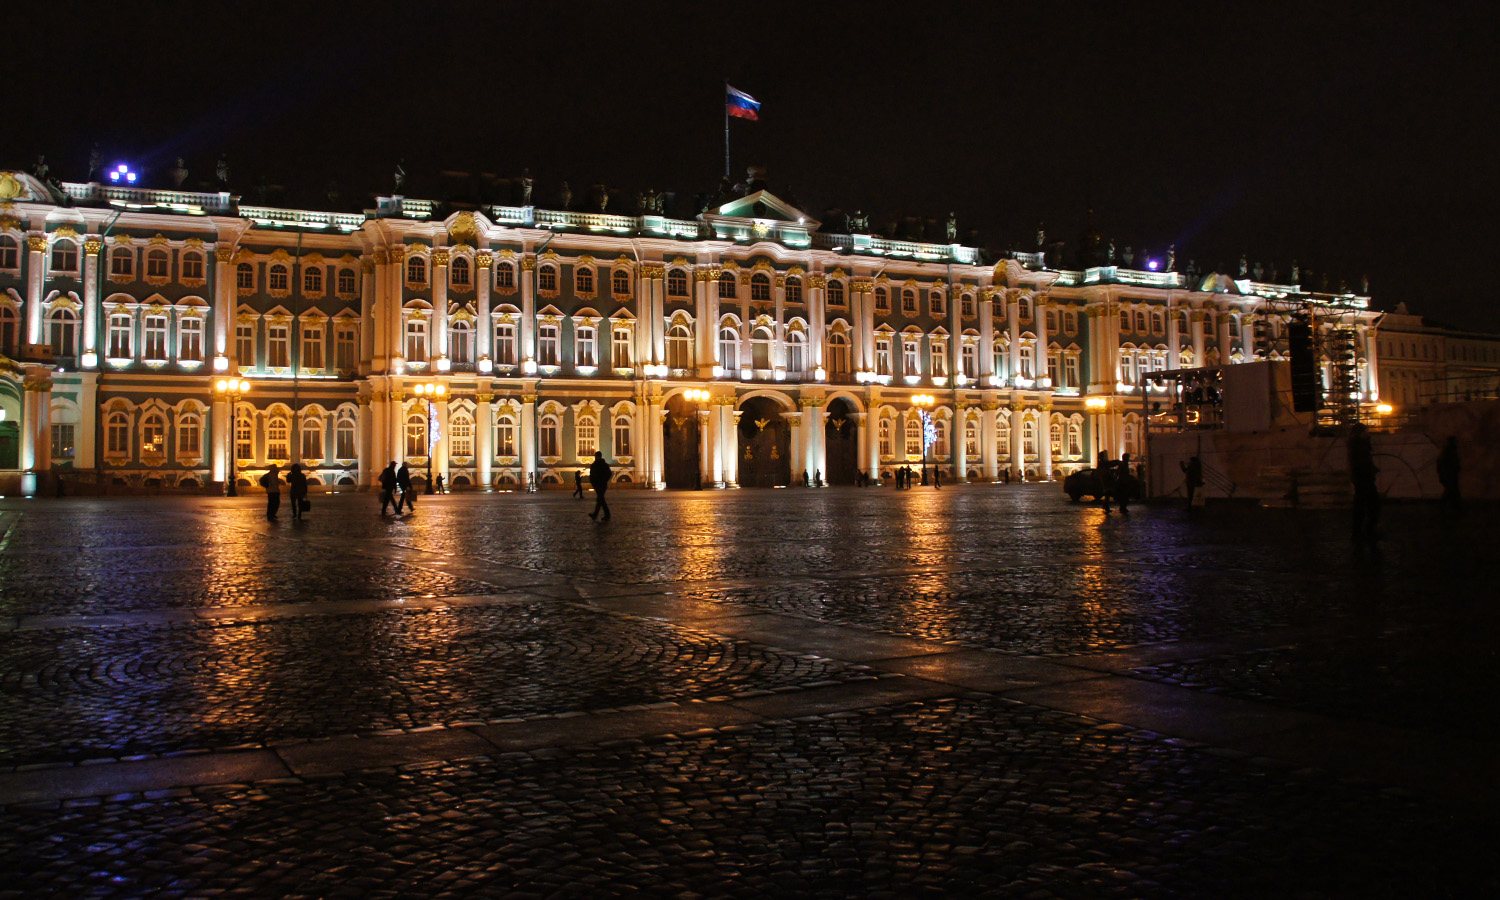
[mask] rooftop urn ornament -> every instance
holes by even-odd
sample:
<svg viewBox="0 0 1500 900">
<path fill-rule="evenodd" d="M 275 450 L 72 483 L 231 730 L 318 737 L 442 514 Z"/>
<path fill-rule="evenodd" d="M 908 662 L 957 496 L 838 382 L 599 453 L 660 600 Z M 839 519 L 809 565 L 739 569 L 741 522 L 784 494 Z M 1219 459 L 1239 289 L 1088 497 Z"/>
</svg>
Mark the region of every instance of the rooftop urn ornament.
<svg viewBox="0 0 1500 900">
<path fill-rule="evenodd" d="M 601 181 L 596 181 L 590 188 L 593 203 L 597 206 L 598 213 L 604 213 L 607 207 L 609 198 L 606 185 Z"/>
<path fill-rule="evenodd" d="M 172 179 L 175 187 L 180 190 L 189 174 L 189 170 L 185 166 L 183 157 L 177 157 L 174 166 L 169 170 L 168 174 Z"/>
<path fill-rule="evenodd" d="M 1258 261 L 1253 264 L 1252 270 L 1254 277 L 1257 282 L 1260 282 L 1264 280 L 1263 278 L 1265 271 L 1263 264 L 1259 261 Z"/>
<path fill-rule="evenodd" d="M 1042 251 L 1045 247 L 1046 235 L 1043 225 L 1045 223 L 1039 223 L 1036 233 L 1036 247 L 1038 252 Z"/>
<path fill-rule="evenodd" d="M 1293 259 L 1291 266 L 1291 281 L 1294 285 L 1300 283 L 1300 267 L 1296 259 Z"/>
<path fill-rule="evenodd" d="M 1135 254 L 1132 246 L 1127 245 L 1124 249 L 1122 256 L 1123 261 L 1126 267 L 1133 266 Z"/>
<path fill-rule="evenodd" d="M 530 206 L 534 185 L 534 181 L 530 176 L 529 169 L 523 169 L 523 173 L 520 179 L 521 191 L 521 206 Z"/>
<path fill-rule="evenodd" d="M 1108 243 L 1107 248 L 1107 263 L 1112 266 L 1115 265 L 1116 259 L 1116 246 L 1114 240 L 1111 239 Z"/>
</svg>

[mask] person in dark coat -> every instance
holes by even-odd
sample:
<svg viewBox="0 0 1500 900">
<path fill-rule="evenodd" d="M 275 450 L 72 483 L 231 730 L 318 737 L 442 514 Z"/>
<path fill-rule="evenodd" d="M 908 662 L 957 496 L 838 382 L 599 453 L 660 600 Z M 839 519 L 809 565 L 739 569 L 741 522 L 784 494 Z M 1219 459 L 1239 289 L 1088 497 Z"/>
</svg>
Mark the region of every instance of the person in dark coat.
<svg viewBox="0 0 1500 900">
<path fill-rule="evenodd" d="M 1460 473 L 1460 460 L 1456 437 L 1449 436 L 1436 462 L 1437 475 L 1442 488 L 1441 505 L 1446 512 L 1455 514 L 1461 512 Z"/>
<path fill-rule="evenodd" d="M 582 474 L 582 470 L 575 470 L 575 489 L 572 496 L 580 499 L 584 499 L 584 494 Z"/>
<path fill-rule="evenodd" d="M 293 520 L 302 519 L 302 512 L 301 505 L 308 495 L 308 480 L 300 464 L 293 464 L 287 476 L 287 482 L 289 486 L 289 496 L 291 503 Z"/>
<path fill-rule="evenodd" d="M 1128 514 L 1128 506 L 1134 479 L 1131 470 L 1130 454 L 1128 452 L 1123 454 L 1121 458 L 1116 464 L 1116 474 L 1114 488 L 1114 498 L 1122 513 Z"/>
<path fill-rule="evenodd" d="M 933 481 L 935 489 L 940 490 L 942 486 L 941 481 L 942 478 L 941 473 L 941 469 L 934 467 L 933 472 Z"/>
<path fill-rule="evenodd" d="M 409 468 L 403 460 L 396 474 L 400 495 L 396 507 L 396 512 L 400 514 L 404 503 L 408 512 L 414 511 L 415 499 L 415 494 L 412 488 Z"/>
<path fill-rule="evenodd" d="M 386 515 L 389 507 L 396 503 L 396 512 L 400 513 L 400 504 L 395 495 L 398 485 L 396 463 L 392 460 L 387 467 L 381 472 L 379 477 L 381 510 L 381 516 Z"/>
<path fill-rule="evenodd" d="M 275 521 L 280 504 L 281 497 L 280 492 L 281 482 L 278 465 L 272 464 L 265 475 L 260 479 L 260 484 L 267 490 L 267 504 L 266 519 Z"/>
<path fill-rule="evenodd" d="M 598 520 L 598 515 L 602 510 L 603 516 L 602 521 L 608 521 L 611 515 L 606 499 L 606 493 L 612 473 L 610 465 L 605 460 L 601 451 L 596 451 L 594 459 L 589 468 L 589 479 L 596 496 L 596 505 L 594 510 L 589 513 L 590 518 Z"/>
<path fill-rule="evenodd" d="M 1378 536 L 1377 530 L 1380 508 L 1380 497 L 1376 481 L 1378 470 L 1374 463 L 1372 443 L 1365 425 L 1356 423 L 1347 441 L 1347 458 L 1354 495 L 1352 515 L 1352 531 L 1356 541 L 1368 540 L 1373 542 Z"/>
<path fill-rule="evenodd" d="M 1200 458 L 1195 455 L 1185 462 L 1179 463 L 1184 474 L 1188 508 L 1192 507 L 1196 490 L 1204 484 L 1202 464 Z"/>
<path fill-rule="evenodd" d="M 1107 451 L 1101 450 L 1098 455 L 1096 466 L 1096 472 L 1101 484 L 1099 498 L 1100 503 L 1106 513 L 1111 512 L 1110 499 L 1114 495 L 1116 472 L 1114 464 Z"/>
</svg>

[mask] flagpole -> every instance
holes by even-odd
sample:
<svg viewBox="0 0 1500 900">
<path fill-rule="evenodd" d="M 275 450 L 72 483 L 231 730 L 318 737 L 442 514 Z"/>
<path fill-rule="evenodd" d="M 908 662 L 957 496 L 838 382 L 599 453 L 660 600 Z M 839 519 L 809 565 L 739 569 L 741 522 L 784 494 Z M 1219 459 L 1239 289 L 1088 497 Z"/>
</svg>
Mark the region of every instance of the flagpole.
<svg viewBox="0 0 1500 900">
<path fill-rule="evenodd" d="M 726 76 L 724 83 L 725 88 L 724 95 L 725 123 L 725 179 L 731 178 L 730 149 L 730 137 L 728 93 L 729 88 Z"/>
</svg>

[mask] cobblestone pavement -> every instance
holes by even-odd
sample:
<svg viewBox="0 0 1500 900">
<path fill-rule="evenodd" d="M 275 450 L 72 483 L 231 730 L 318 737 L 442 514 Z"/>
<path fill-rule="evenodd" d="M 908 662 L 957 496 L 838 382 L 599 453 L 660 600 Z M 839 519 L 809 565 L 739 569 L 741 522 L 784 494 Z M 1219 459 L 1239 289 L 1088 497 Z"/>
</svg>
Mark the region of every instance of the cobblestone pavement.
<svg viewBox="0 0 1500 900">
<path fill-rule="evenodd" d="M 1126 517 L 1067 502 L 1050 486 L 967 486 L 940 491 L 846 490 L 618 494 L 613 522 L 595 526 L 565 494 L 430 496 L 408 517 L 381 517 L 371 495 L 319 496 L 307 521 L 267 523 L 255 498 L 0 500 L 0 850 L 10 862 L 0 897 L 600 897 L 1203 897 L 1473 897 L 1500 889 L 1490 861 L 1498 815 L 1496 606 L 1480 580 L 1500 529 L 1492 508 L 1449 523 L 1424 506 L 1390 506 L 1379 550 L 1351 545 L 1340 511 L 1140 507 Z"/>
</svg>

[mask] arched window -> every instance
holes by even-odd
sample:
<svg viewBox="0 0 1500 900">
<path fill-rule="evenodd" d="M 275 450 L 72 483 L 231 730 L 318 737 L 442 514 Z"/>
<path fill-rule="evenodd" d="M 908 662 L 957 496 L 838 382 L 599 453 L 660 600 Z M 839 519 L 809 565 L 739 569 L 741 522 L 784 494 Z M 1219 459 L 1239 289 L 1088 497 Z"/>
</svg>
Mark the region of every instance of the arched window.
<svg viewBox="0 0 1500 900">
<path fill-rule="evenodd" d="M 875 312 L 880 313 L 890 313 L 889 293 L 885 287 L 875 288 Z"/>
<path fill-rule="evenodd" d="M 19 267 L 19 245 L 16 239 L 10 236 L 0 236 L 0 269 L 14 269 Z"/>
<path fill-rule="evenodd" d="M 458 256 L 452 259 L 449 267 L 450 283 L 453 287 L 460 289 L 466 289 L 472 285 L 470 260 L 466 257 Z"/>
<path fill-rule="evenodd" d="M 827 285 L 827 305 L 841 307 L 845 305 L 845 288 L 843 283 L 839 281 L 829 281 Z"/>
<path fill-rule="evenodd" d="M 169 255 L 166 250 L 155 249 L 146 253 L 146 277 L 156 279 L 165 279 L 169 277 Z"/>
<path fill-rule="evenodd" d="M 450 455 L 458 457 L 473 457 L 474 422 L 465 411 L 454 414 L 450 422 Z"/>
<path fill-rule="evenodd" d="M 515 291 L 516 287 L 515 268 L 513 264 L 508 262 L 501 262 L 496 264 L 494 269 L 495 289 L 502 293 L 511 293 Z"/>
<path fill-rule="evenodd" d="M 976 315 L 975 296 L 967 293 L 962 295 L 961 302 L 961 316 L 968 318 Z"/>
<path fill-rule="evenodd" d="M 320 461 L 325 457 L 323 423 L 318 417 L 310 416 L 303 420 L 301 427 L 301 458 L 305 461 Z"/>
<path fill-rule="evenodd" d="M 666 282 L 666 294 L 671 297 L 688 297 L 688 281 L 686 271 L 680 268 L 674 268 L 667 273 Z"/>
<path fill-rule="evenodd" d="M 971 343 L 964 343 L 961 348 L 961 362 L 963 373 L 970 381 L 978 378 L 978 364 L 977 359 L 978 347 Z"/>
<path fill-rule="evenodd" d="M 977 458 L 980 453 L 980 438 L 979 425 L 976 421 L 970 420 L 965 423 L 964 433 L 965 451 L 966 458 L 971 460 Z"/>
<path fill-rule="evenodd" d="M 1023 422 L 1022 435 L 1023 446 L 1022 451 L 1024 455 L 1029 458 L 1035 457 L 1037 453 L 1036 444 L 1036 427 L 1034 421 L 1029 419 Z"/>
<path fill-rule="evenodd" d="M 690 329 L 681 323 L 671 327 L 666 337 L 667 351 L 667 364 L 670 369 L 688 369 L 692 367 L 692 335 Z"/>
<path fill-rule="evenodd" d="M 907 416 L 904 429 L 905 445 L 905 453 L 909 457 L 922 455 L 923 429 L 921 419 L 916 416 Z"/>
<path fill-rule="evenodd" d="M 181 254 L 180 259 L 181 279 L 186 282 L 198 282 L 205 279 L 205 259 L 203 254 L 196 252 L 189 251 Z"/>
<path fill-rule="evenodd" d="M 581 417 L 575 421 L 575 456 L 581 459 L 592 457 L 598 448 L 598 420 L 591 417 Z"/>
<path fill-rule="evenodd" d="M 537 364 L 544 366 L 556 366 L 560 364 L 560 328 L 558 324 L 549 323 L 540 325 L 537 331 Z"/>
<path fill-rule="evenodd" d="M 66 239 L 59 239 L 52 245 L 51 264 L 52 271 L 57 274 L 69 274 L 76 273 L 78 266 L 78 252 L 77 245 L 74 241 Z"/>
<path fill-rule="evenodd" d="M 516 457 L 516 430 L 515 421 L 510 415 L 501 415 L 496 419 L 494 444 L 496 457 Z"/>
<path fill-rule="evenodd" d="M 625 298 L 631 296 L 631 282 L 629 270 L 621 268 L 613 269 L 612 275 L 611 292 L 617 298 Z"/>
<path fill-rule="evenodd" d="M 879 448 L 879 454 L 882 458 L 893 456 L 892 428 L 892 420 L 888 418 L 881 418 L 879 421 L 878 438 Z"/>
<path fill-rule="evenodd" d="M 1137 332 L 1143 334 L 1148 333 L 1148 322 L 1147 313 L 1142 310 L 1137 310 L 1135 314 L 1135 328 Z"/>
<path fill-rule="evenodd" d="M 316 266 L 307 266 L 304 271 L 304 284 L 303 289 L 305 293 L 312 294 L 320 294 L 323 290 L 323 274 L 321 269 Z"/>
<path fill-rule="evenodd" d="M 336 289 L 339 294 L 348 296 L 357 292 L 357 282 L 354 269 L 348 267 L 344 267 L 337 270 L 336 281 Z"/>
<path fill-rule="evenodd" d="M 474 361 L 474 330 L 472 325 L 467 319 L 457 319 L 452 322 L 449 338 L 450 361 L 455 365 L 472 365 Z"/>
<path fill-rule="evenodd" d="M 289 290 L 289 269 L 283 265 L 277 264 L 271 266 L 268 271 L 268 290 L 275 292 Z"/>
<path fill-rule="evenodd" d="M 633 456 L 631 442 L 632 431 L 630 418 L 626 415 L 619 415 L 614 418 L 613 429 L 613 454 L 616 458 Z"/>
<path fill-rule="evenodd" d="M 165 437 L 165 422 L 161 414 L 153 412 L 143 417 L 141 425 L 141 451 L 143 456 L 160 456 L 166 454 Z"/>
<path fill-rule="evenodd" d="M 827 358 L 830 377 L 837 379 L 846 378 L 850 375 L 851 367 L 850 345 L 847 336 L 841 332 L 834 332 L 828 337 Z"/>
<path fill-rule="evenodd" d="M 1128 419 L 1124 424 L 1123 433 L 1123 442 L 1124 452 L 1133 455 L 1137 455 L 1137 440 L 1138 426 L 1136 422 Z"/>
<path fill-rule="evenodd" d="M 1050 426 L 1049 435 L 1050 451 L 1053 457 L 1061 457 L 1063 453 L 1063 429 L 1060 423 L 1055 422 Z"/>
<path fill-rule="evenodd" d="M 929 299 L 931 314 L 938 317 L 946 315 L 946 296 L 941 290 L 934 290 L 930 292 Z"/>
<path fill-rule="evenodd" d="M 1071 420 L 1068 425 L 1068 456 L 1075 459 L 1082 457 L 1082 423 L 1076 420 Z"/>
<path fill-rule="evenodd" d="M 1035 378 L 1034 348 L 1030 343 L 1021 345 L 1020 352 L 1020 364 L 1021 372 L 1019 373 L 1021 377 L 1030 378 Z"/>
<path fill-rule="evenodd" d="M 236 268 L 236 286 L 238 291 L 245 292 L 249 292 L 254 290 L 255 282 L 255 270 L 253 265 L 249 263 L 239 263 Z"/>
<path fill-rule="evenodd" d="M 242 409 L 237 412 L 235 428 L 235 455 L 238 460 L 250 461 L 254 459 L 253 438 L 253 421 L 249 413 Z"/>
<path fill-rule="evenodd" d="M 406 281 L 410 284 L 423 285 L 427 282 L 426 269 L 426 259 L 421 256 L 414 255 L 409 257 L 406 262 Z"/>
<path fill-rule="evenodd" d="M 182 460 L 186 458 L 202 458 L 202 447 L 201 443 L 202 431 L 201 420 L 197 414 L 191 413 L 186 413 L 179 416 L 177 421 L 175 455 L 178 460 Z"/>
<path fill-rule="evenodd" d="M 803 302 L 803 288 L 801 276 L 788 276 L 785 282 L 786 302 L 795 304 L 799 304 Z"/>
<path fill-rule="evenodd" d="M 117 247 L 110 252 L 110 272 L 112 278 L 128 278 L 133 277 L 134 254 L 128 247 Z"/>
<path fill-rule="evenodd" d="M 405 456 L 410 457 L 426 457 L 428 450 L 428 429 L 426 416 L 417 412 L 408 416 L 406 422 L 406 437 Z"/>
<path fill-rule="evenodd" d="M 591 268 L 579 266 L 575 270 L 575 293 L 587 295 L 594 293 L 594 272 Z"/>
<path fill-rule="evenodd" d="M 538 291 L 546 293 L 556 293 L 558 289 L 558 271 L 556 265 L 546 264 L 538 267 Z"/>
<path fill-rule="evenodd" d="M 412 315 L 407 319 L 405 338 L 405 358 L 407 362 L 425 362 L 427 358 L 427 322 L 425 317 L 420 315 Z"/>
<path fill-rule="evenodd" d="M 771 282 L 769 276 L 762 272 L 757 272 L 752 276 L 751 285 L 751 301 L 771 301 Z"/>
<path fill-rule="evenodd" d="M 117 411 L 109 415 L 106 425 L 106 451 L 109 455 L 118 456 L 128 456 L 130 449 L 130 429 L 129 418 L 126 413 Z"/>
<path fill-rule="evenodd" d="M 718 279 L 719 295 L 720 299 L 737 299 L 737 282 L 734 271 L 729 270 L 722 271 Z"/>
<path fill-rule="evenodd" d="M 19 334 L 19 318 L 15 310 L 8 306 L 0 306 L 0 352 L 12 356 L 16 355 L 16 350 Z"/>
<path fill-rule="evenodd" d="M 289 421 L 283 417 L 276 417 L 269 421 L 267 429 L 267 440 L 266 455 L 268 460 L 284 462 L 290 458 L 289 444 L 290 438 Z"/>
<path fill-rule="evenodd" d="M 539 424 L 539 439 L 540 455 L 544 457 L 557 457 L 561 456 L 560 423 L 556 415 L 548 415 L 543 417 Z"/>
<path fill-rule="evenodd" d="M 597 354 L 597 327 L 590 325 L 577 325 L 575 329 L 575 356 L 574 365 L 584 367 L 594 367 L 598 365 Z"/>
<path fill-rule="evenodd" d="M 807 338 L 804 332 L 797 330 L 788 333 L 786 348 L 787 359 L 786 368 L 789 374 L 796 375 L 803 375 L 807 370 Z"/>
<path fill-rule="evenodd" d="M 356 441 L 356 428 L 354 420 L 346 417 L 339 420 L 336 427 L 336 458 L 340 460 L 351 460 L 357 458 Z"/>
<path fill-rule="evenodd" d="M 903 315 L 910 316 L 915 316 L 918 311 L 916 296 L 916 292 L 910 288 L 902 290 L 902 307 Z"/>
<path fill-rule="evenodd" d="M 727 371 L 732 372 L 739 369 L 739 336 L 734 327 L 727 325 L 721 328 L 719 342 L 719 363 Z"/>
<path fill-rule="evenodd" d="M 74 311 L 67 307 L 56 307 L 48 315 L 48 337 L 54 356 L 69 357 L 76 355 L 78 318 Z"/>
<path fill-rule="evenodd" d="M 771 354 L 773 335 L 769 329 L 763 327 L 755 330 L 752 334 L 751 342 L 752 358 L 752 367 L 761 370 L 768 370 L 772 367 Z"/>
<path fill-rule="evenodd" d="M 938 420 L 934 422 L 935 430 L 935 436 L 932 446 L 932 451 L 935 458 L 940 459 L 946 459 L 950 456 L 949 441 L 949 423 L 944 420 Z"/>
<path fill-rule="evenodd" d="M 996 430 L 997 444 L 997 454 L 998 458 L 1010 459 L 1012 455 L 1012 447 L 1011 430 L 1009 422 L 1009 416 L 1002 412 L 997 418 Z"/>
</svg>

